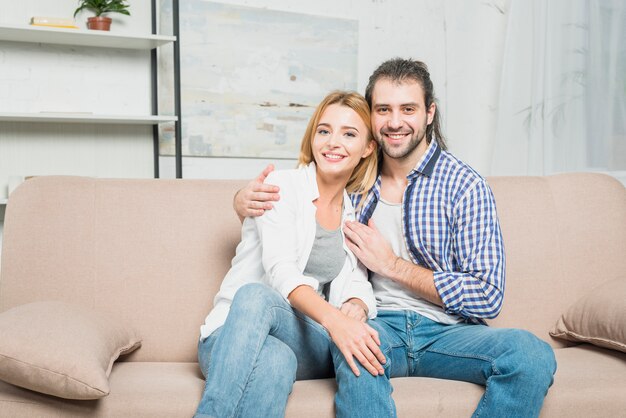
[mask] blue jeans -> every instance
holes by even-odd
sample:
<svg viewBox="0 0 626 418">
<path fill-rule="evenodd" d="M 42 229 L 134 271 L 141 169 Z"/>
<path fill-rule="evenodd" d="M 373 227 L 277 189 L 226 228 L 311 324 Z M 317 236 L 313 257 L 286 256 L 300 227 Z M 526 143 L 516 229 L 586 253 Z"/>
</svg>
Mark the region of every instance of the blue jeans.
<svg viewBox="0 0 626 418">
<path fill-rule="evenodd" d="M 527 331 L 515 329 L 501 329 L 463 323 L 452 325 L 440 324 L 411 311 L 379 311 L 375 321 L 379 326 L 381 339 L 391 346 L 390 377 L 417 376 L 466 381 L 486 386 L 485 391 L 472 417 L 538 417 L 548 388 L 552 385 L 556 364 L 553 351 L 549 345 Z"/>
<path fill-rule="evenodd" d="M 291 307 L 280 294 L 264 284 L 246 284 L 237 291 L 225 324 L 199 343 L 198 357 L 201 369 L 206 379 L 205 389 L 195 417 L 284 417 L 288 395 L 291 391 L 294 380 L 326 378 L 333 377 L 335 360 L 343 357 L 324 328 L 316 322 Z M 372 376 L 361 366 L 361 377 L 357 379 L 344 379 L 345 374 L 353 374 L 344 361 L 340 361 L 337 376 L 339 387 L 336 397 L 337 417 L 386 417 L 396 415 L 388 378 Z M 357 413 L 355 402 L 373 402 L 366 411 Z M 388 345 L 385 355 L 391 351 Z"/>
</svg>

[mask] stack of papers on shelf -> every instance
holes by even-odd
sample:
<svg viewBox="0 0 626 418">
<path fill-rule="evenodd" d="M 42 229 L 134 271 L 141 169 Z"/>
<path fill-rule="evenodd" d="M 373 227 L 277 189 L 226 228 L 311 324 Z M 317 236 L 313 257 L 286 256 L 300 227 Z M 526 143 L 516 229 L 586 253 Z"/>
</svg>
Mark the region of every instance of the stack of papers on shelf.
<svg viewBox="0 0 626 418">
<path fill-rule="evenodd" d="M 80 29 L 75 24 L 74 19 L 70 18 L 41 17 L 32 17 L 30 24 L 34 26 L 56 27 L 59 28 Z"/>
</svg>

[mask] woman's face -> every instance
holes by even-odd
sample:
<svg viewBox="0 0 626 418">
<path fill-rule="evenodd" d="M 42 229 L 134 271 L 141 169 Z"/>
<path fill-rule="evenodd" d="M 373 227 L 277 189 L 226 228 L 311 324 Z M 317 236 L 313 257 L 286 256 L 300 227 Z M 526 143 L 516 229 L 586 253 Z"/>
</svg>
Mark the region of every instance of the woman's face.
<svg viewBox="0 0 626 418">
<path fill-rule="evenodd" d="M 332 104 L 325 109 L 321 116 L 312 141 L 312 149 L 314 158 L 319 172 L 348 178 L 361 159 L 368 156 L 376 145 L 369 140 L 370 134 L 369 129 L 356 112 L 349 107 L 337 104 Z"/>
</svg>

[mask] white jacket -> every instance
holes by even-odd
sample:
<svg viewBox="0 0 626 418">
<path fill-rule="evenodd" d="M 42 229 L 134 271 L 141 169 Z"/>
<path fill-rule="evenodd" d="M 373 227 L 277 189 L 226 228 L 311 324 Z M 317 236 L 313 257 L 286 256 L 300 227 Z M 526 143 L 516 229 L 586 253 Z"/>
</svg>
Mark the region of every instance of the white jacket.
<svg viewBox="0 0 626 418">
<path fill-rule="evenodd" d="M 221 287 L 214 300 L 214 308 L 206 318 L 201 330 L 201 338 L 205 338 L 225 323 L 235 292 L 246 283 L 259 282 L 267 284 L 278 291 L 285 299 L 299 285 L 310 285 L 316 292 L 319 287 L 318 280 L 303 273 L 313 246 L 316 230 L 316 208 L 313 203 L 319 196 L 316 179 L 316 165 L 312 163 L 300 169 L 274 171 L 267 178 L 266 182 L 280 187 L 280 200 L 274 203 L 274 208 L 258 218 L 245 218 L 242 229 L 242 239 L 237 247 L 235 256 L 232 261 L 232 266 L 223 281 Z M 368 280 L 367 271 L 346 246 L 344 237 L 344 248 L 347 255 L 344 265 L 338 276 L 330 283 L 329 303 L 338 308 L 347 300 L 354 297 L 362 300 L 368 307 L 370 318 L 374 318 L 377 312 L 371 285 Z M 342 216 L 342 225 L 347 220 L 355 220 L 355 213 L 348 195 L 344 190 L 344 208 Z"/>
</svg>

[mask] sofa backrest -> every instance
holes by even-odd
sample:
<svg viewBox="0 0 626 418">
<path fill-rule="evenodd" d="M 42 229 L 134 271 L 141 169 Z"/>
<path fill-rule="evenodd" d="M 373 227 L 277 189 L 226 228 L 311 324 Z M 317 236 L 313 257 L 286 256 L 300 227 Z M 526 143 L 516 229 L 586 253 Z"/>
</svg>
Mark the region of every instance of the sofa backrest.
<svg viewBox="0 0 626 418">
<path fill-rule="evenodd" d="M 13 192 L 6 210 L 2 254 L 0 284 L 0 311 L 32 301 L 47 300 L 65 301 L 108 312 L 123 318 L 136 328 L 143 339 L 142 347 L 127 357 L 132 361 L 196 361 L 199 327 L 212 306 L 213 298 L 229 266 L 240 237 L 240 223 L 232 208 L 233 194 L 244 182 L 233 181 L 173 180 L 108 180 L 77 177 L 54 177 L 36 177 L 25 182 Z"/>
<path fill-rule="evenodd" d="M 208 312 L 240 238 L 240 224 L 232 209 L 232 197 L 244 181 L 192 180 L 111 180 L 74 177 L 37 177 L 27 181 L 12 193 L 6 212 L 0 278 L 0 312 L 21 304 L 42 300 L 61 300 L 113 313 L 137 328 L 143 339 L 143 347 L 127 357 L 126 361 L 195 361 L 199 327 Z M 626 191 L 622 185 L 608 176 L 593 174 L 570 174 L 545 177 L 495 177 L 488 180 L 494 192 L 501 221 L 507 257 L 507 280 L 503 312 L 492 323 L 496 326 L 525 328 L 558 346 L 546 333 L 564 310 L 587 290 L 626 271 Z"/>
<path fill-rule="evenodd" d="M 564 345 L 561 341 L 551 338 L 548 333 L 562 313 L 589 290 L 606 281 L 626 276 L 626 190 L 620 182 L 607 175 L 590 173 L 570 173 L 541 177 L 492 177 L 487 179 L 494 193 L 502 230 L 507 260 L 505 297 L 502 312 L 491 324 L 502 327 L 519 327 L 529 330 L 556 347 Z"/>
</svg>

